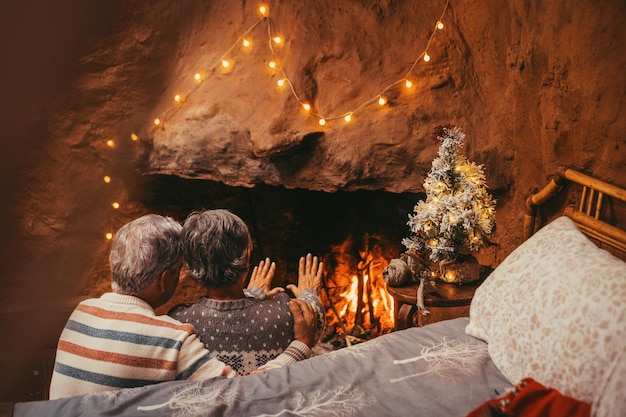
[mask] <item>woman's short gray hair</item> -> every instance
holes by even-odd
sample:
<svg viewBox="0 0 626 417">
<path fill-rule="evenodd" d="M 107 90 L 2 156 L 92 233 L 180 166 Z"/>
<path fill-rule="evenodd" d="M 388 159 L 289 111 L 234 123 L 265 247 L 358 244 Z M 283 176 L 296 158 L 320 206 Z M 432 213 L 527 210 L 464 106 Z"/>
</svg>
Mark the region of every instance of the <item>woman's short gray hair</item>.
<svg viewBox="0 0 626 417">
<path fill-rule="evenodd" d="M 248 227 L 241 218 L 227 210 L 221 209 L 192 212 L 183 224 L 182 235 L 184 250 L 184 258 L 192 277 L 206 287 L 222 287 L 234 285 L 248 270 L 248 251 L 252 246 L 252 242 Z"/>
<path fill-rule="evenodd" d="M 118 230 L 112 242 L 109 259 L 114 289 L 129 293 L 136 293 L 144 290 L 167 269 L 173 269 L 179 261 L 183 252 L 181 237 L 182 226 L 172 218 L 153 214 L 148 214 L 128 223 Z"/>
</svg>

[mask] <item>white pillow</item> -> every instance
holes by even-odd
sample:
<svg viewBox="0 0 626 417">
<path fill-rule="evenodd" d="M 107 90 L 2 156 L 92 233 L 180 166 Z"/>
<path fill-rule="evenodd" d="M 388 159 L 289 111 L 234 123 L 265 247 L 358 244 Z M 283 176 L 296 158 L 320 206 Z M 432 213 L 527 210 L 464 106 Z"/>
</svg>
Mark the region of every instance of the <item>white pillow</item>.
<svg viewBox="0 0 626 417">
<path fill-rule="evenodd" d="M 591 403 L 601 398 L 603 402 L 611 399 L 602 397 L 602 387 L 606 385 L 606 374 L 626 347 L 626 263 L 606 251 L 599 248 L 584 235 L 568 217 L 560 217 L 544 227 L 510 254 L 477 290 L 470 306 L 470 320 L 465 333 L 488 342 L 488 351 L 494 363 L 512 384 L 526 377 L 531 377 L 546 386 L 557 389 L 566 395 Z"/>
</svg>

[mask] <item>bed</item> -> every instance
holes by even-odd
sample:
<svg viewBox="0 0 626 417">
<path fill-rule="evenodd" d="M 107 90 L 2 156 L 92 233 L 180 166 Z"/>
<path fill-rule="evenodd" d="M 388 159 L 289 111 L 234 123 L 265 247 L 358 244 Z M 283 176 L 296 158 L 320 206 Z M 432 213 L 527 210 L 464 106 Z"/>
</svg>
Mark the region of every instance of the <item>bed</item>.
<svg viewBox="0 0 626 417">
<path fill-rule="evenodd" d="M 626 408 L 626 268 L 626 233 L 613 225 L 614 204 L 626 201 L 624 190 L 571 169 L 561 169 L 545 188 L 528 198 L 524 226 L 525 241 L 500 264 L 477 290 L 470 308 L 470 316 L 399 331 L 368 341 L 261 374 L 231 379 L 213 379 L 202 382 L 174 381 L 144 387 L 56 400 L 18 403 L 12 405 L 14 417 L 44 416 L 307 416 L 466 416 L 473 410 L 485 410 L 488 403 L 501 404 L 504 396 L 517 395 L 521 381 L 531 379 L 557 395 L 590 404 L 594 416 L 620 416 Z M 561 214 L 542 213 L 541 207 L 565 188 L 580 197 L 580 203 Z M 560 410 L 545 402 L 540 407 L 551 407 L 553 415 Z M 545 408 L 535 415 L 547 415 Z"/>
</svg>

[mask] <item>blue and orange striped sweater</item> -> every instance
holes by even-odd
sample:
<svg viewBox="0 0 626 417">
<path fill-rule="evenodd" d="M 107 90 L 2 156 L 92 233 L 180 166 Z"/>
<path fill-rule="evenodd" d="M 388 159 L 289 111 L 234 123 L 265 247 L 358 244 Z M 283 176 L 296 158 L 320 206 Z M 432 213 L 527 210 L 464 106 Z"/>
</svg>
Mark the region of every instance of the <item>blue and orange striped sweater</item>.
<svg viewBox="0 0 626 417">
<path fill-rule="evenodd" d="M 178 379 L 200 380 L 218 376 L 234 376 L 234 372 L 220 361 L 212 357 L 196 337 L 194 326 L 183 324 L 167 316 L 157 316 L 152 308 L 144 301 L 134 296 L 106 293 L 101 298 L 85 300 L 79 304 L 71 315 L 59 339 L 55 363 L 50 390 L 50 399 L 108 390 L 135 387 Z"/>
</svg>

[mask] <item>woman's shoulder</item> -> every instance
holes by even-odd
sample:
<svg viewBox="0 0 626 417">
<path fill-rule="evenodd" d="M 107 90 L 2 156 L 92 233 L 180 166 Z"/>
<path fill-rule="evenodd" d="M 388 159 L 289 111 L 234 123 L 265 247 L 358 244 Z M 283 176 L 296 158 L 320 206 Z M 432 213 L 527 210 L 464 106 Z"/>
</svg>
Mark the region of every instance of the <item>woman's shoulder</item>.
<svg viewBox="0 0 626 417">
<path fill-rule="evenodd" d="M 266 298 L 266 300 L 272 301 L 272 300 L 277 303 L 286 304 L 288 304 L 290 299 L 291 299 L 289 295 L 285 292 L 280 292 L 278 293 Z"/>
<path fill-rule="evenodd" d="M 282 314 L 290 315 L 289 305 L 290 297 L 287 293 L 281 292 L 268 297 L 262 300 L 254 300 L 254 304 L 253 309 L 259 311 L 263 311 L 268 312 L 273 311 L 282 312 Z"/>
<path fill-rule="evenodd" d="M 167 315 L 175 318 L 183 314 L 194 307 L 198 303 L 181 303 L 174 306 L 168 311 Z"/>
</svg>

